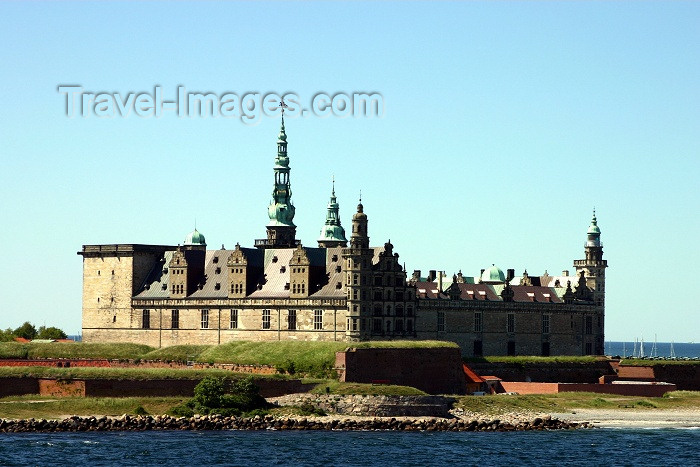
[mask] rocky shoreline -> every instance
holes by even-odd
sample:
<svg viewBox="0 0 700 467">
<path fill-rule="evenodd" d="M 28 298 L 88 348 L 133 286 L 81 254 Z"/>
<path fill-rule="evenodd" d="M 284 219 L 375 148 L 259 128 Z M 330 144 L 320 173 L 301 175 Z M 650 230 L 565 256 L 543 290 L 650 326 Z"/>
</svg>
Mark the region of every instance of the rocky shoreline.
<svg viewBox="0 0 700 467">
<path fill-rule="evenodd" d="M 0 419 L 0 433 L 39 432 L 68 432 L 176 430 L 313 430 L 354 431 L 480 431 L 532 431 L 592 428 L 588 422 L 569 422 L 546 416 L 513 424 L 496 419 L 492 420 L 465 420 L 457 418 L 388 418 L 380 417 L 359 419 L 347 418 L 321 417 L 316 418 L 257 416 L 251 418 L 239 417 L 225 417 L 218 415 L 196 415 L 192 417 L 173 417 L 165 415 L 152 416 L 148 415 L 139 416 L 123 415 L 119 417 L 85 417 L 73 416 L 60 420 L 32 419 L 10 420 Z"/>
</svg>

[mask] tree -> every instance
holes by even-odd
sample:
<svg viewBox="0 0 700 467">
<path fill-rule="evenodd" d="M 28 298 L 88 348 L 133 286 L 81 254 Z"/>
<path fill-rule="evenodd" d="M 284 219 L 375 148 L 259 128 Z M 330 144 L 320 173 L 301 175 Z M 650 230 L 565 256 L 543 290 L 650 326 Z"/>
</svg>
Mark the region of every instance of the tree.
<svg viewBox="0 0 700 467">
<path fill-rule="evenodd" d="M 12 332 L 17 337 L 28 339 L 32 339 L 36 338 L 37 334 L 37 330 L 32 324 L 27 321 L 19 327 Z"/>
<path fill-rule="evenodd" d="M 66 333 L 62 330 L 56 327 L 50 327 L 40 326 L 38 331 L 37 338 L 40 339 L 66 339 L 67 337 Z"/>
<path fill-rule="evenodd" d="M 12 329 L 9 328 L 5 330 L 0 330 L 0 342 L 12 341 L 15 337 L 13 333 Z"/>
</svg>

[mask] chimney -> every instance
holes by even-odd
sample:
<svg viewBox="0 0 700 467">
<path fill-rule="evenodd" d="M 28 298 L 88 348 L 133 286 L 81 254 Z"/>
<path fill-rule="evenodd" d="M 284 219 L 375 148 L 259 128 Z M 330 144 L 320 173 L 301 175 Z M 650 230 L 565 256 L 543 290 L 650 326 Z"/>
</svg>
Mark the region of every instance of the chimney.
<svg viewBox="0 0 700 467">
<path fill-rule="evenodd" d="M 437 276 L 438 284 L 438 291 L 442 293 L 443 291 L 443 278 L 445 274 L 443 271 L 439 271 Z"/>
<path fill-rule="evenodd" d="M 562 276 L 567 277 L 569 276 L 569 271 L 567 270 L 563 270 L 562 272 Z"/>
<path fill-rule="evenodd" d="M 514 269 L 507 269 L 507 274 L 506 279 L 507 281 L 511 281 L 514 277 Z"/>
<path fill-rule="evenodd" d="M 436 274 L 436 270 L 430 270 L 428 275 L 427 280 L 428 282 L 432 282 L 436 279 L 437 275 Z"/>
</svg>

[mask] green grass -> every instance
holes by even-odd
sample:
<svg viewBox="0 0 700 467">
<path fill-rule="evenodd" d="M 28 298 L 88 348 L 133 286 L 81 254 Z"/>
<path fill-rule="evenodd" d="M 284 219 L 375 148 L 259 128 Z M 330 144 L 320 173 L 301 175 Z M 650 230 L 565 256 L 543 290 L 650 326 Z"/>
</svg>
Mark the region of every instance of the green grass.
<svg viewBox="0 0 700 467">
<path fill-rule="evenodd" d="M 287 368 L 292 361 L 296 372 L 321 377 L 331 376 L 333 367 L 335 363 L 335 353 L 344 350 L 349 347 L 364 348 L 410 348 L 457 347 L 455 343 L 436 341 L 382 341 L 357 343 L 337 342 L 299 342 L 291 341 L 259 342 L 238 341 L 210 347 L 198 355 L 199 362 L 233 363 L 244 364 L 260 364 L 272 366 L 278 368 Z"/>
<path fill-rule="evenodd" d="M 584 408 L 595 409 L 595 408 L 620 410 L 631 409 L 637 410 L 644 409 L 652 410 L 656 409 L 687 408 L 695 408 L 700 407 L 700 392 L 688 391 L 676 391 L 659 398 L 648 399 L 643 397 L 621 396 L 609 394 L 581 393 L 576 392 L 541 395 L 505 395 L 483 396 L 468 396 L 459 398 L 456 407 L 461 407 L 470 411 L 492 415 L 506 414 L 514 411 L 557 412 L 564 412 Z"/>
<path fill-rule="evenodd" d="M 700 360 L 657 360 L 635 359 L 625 359 L 620 361 L 620 364 L 624 366 L 650 366 L 681 365 L 700 365 Z"/>
<path fill-rule="evenodd" d="M 234 363 L 248 365 L 267 365 L 286 370 L 294 368 L 295 372 L 321 377 L 333 376 L 333 368 L 335 361 L 335 353 L 349 347 L 364 348 L 422 348 L 445 347 L 457 348 L 456 343 L 439 341 L 382 341 L 357 343 L 337 342 L 293 342 L 287 341 L 259 342 L 237 341 L 219 345 L 182 345 L 155 349 L 146 345 L 118 343 L 27 343 L 10 342 L 0 343 L 0 358 L 84 358 L 130 360 L 155 360 L 184 362 L 191 358 L 199 362 Z"/>
<path fill-rule="evenodd" d="M 560 364 L 564 363 L 589 364 L 598 361 L 606 361 L 605 357 L 585 356 L 552 356 L 548 357 L 536 356 L 490 356 L 486 357 L 468 357 L 463 360 L 468 363 L 500 363 L 520 365 L 537 364 Z"/>
<path fill-rule="evenodd" d="M 121 343 L 35 343 L 1 342 L 0 347 L 0 358 L 18 358 L 22 359 L 47 358 L 87 358 L 110 359 L 136 359 L 155 349 L 145 345 Z"/>
<path fill-rule="evenodd" d="M 154 360 L 167 361 L 186 362 L 190 360 L 197 360 L 200 354 L 214 346 L 208 345 L 177 345 L 175 346 L 165 347 L 151 351 L 140 356 L 140 360 Z"/>
<path fill-rule="evenodd" d="M 134 379 L 138 380 L 149 379 L 200 379 L 206 376 L 214 376 L 237 377 L 242 375 L 221 369 L 185 369 L 163 368 L 116 368 L 82 367 L 59 368 L 51 367 L 40 367 L 0 367 L 0 377 L 29 377 L 75 379 Z M 256 377 L 284 377 L 281 375 L 256 375 Z"/>
<path fill-rule="evenodd" d="M 325 394 L 327 393 L 339 395 L 350 395 L 354 394 L 363 395 L 427 395 L 427 393 L 415 388 L 407 386 L 389 385 L 379 385 L 356 383 L 346 383 L 333 380 L 329 380 L 316 386 L 311 392 L 315 394 Z M 328 387 L 330 392 L 325 389 Z"/>
<path fill-rule="evenodd" d="M 189 398 L 179 397 L 146 397 L 124 398 L 102 398 L 82 397 L 62 398 L 58 399 L 45 396 L 31 395 L 29 396 L 17 396 L 0 399 L 0 418 L 35 418 L 60 419 L 70 415 L 91 416 L 105 415 L 112 416 L 118 416 L 124 414 L 135 414 L 141 406 L 146 412 L 153 415 L 164 414 L 173 407 L 183 403 Z"/>
<path fill-rule="evenodd" d="M 0 358 L 15 359 L 26 359 L 28 354 L 29 344 L 27 344 L 16 342 L 0 342 Z"/>
</svg>

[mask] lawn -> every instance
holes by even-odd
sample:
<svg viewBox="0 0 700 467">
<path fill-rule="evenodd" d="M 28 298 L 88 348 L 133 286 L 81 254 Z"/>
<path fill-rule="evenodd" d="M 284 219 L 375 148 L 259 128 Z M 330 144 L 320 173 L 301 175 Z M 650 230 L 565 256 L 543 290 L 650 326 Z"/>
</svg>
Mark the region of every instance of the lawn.
<svg viewBox="0 0 700 467">
<path fill-rule="evenodd" d="M 207 376 L 214 376 L 237 377 L 242 375 L 228 370 L 218 369 L 189 369 L 167 368 L 114 368 L 92 367 L 77 367 L 63 368 L 34 366 L 36 367 L 0 367 L 0 377 L 28 377 L 74 379 L 133 379 L 137 380 L 152 379 L 201 379 Z M 271 377 L 284 377 L 281 375 L 255 375 L 260 378 Z"/>
<path fill-rule="evenodd" d="M 690 391 L 677 391 L 666 394 L 664 397 L 656 398 L 635 397 L 590 393 L 565 393 L 541 395 L 504 395 L 482 396 L 461 396 L 455 405 L 470 411 L 492 415 L 497 415 L 520 411 L 551 412 L 564 412 L 584 408 L 594 408 L 623 410 L 628 409 L 647 409 L 696 408 L 700 407 L 700 392 Z"/>
<path fill-rule="evenodd" d="M 318 394 L 355 395 L 353 394 L 364 395 L 397 395 L 401 396 L 416 395 L 427 395 L 427 393 L 415 388 L 407 386 L 389 385 L 380 385 L 357 383 L 346 383 L 333 380 L 328 380 L 317 385 L 310 393 Z"/>
<path fill-rule="evenodd" d="M 92 416 L 118 416 L 124 414 L 135 414 L 138 407 L 142 407 L 148 413 L 153 415 L 164 414 L 173 407 L 181 404 L 190 398 L 178 397 L 145 397 L 123 398 L 98 398 L 86 397 L 62 398 L 58 399 L 50 397 L 34 395 L 16 396 L 0 399 L 0 418 L 10 418 L 14 419 L 27 418 L 61 419 L 69 415 Z"/>
</svg>

